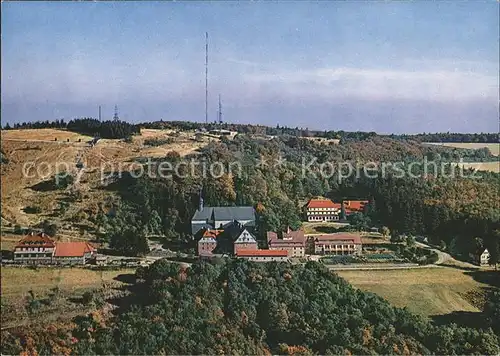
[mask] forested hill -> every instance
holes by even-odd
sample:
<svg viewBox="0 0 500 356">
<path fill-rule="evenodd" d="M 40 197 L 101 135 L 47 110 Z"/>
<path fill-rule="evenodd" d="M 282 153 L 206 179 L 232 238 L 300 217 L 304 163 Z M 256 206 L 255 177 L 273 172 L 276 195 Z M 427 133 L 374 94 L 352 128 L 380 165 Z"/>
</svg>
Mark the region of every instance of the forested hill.
<svg viewBox="0 0 500 356">
<path fill-rule="evenodd" d="M 191 219 L 196 209 L 201 188 L 206 204 L 211 206 L 258 205 L 258 221 L 259 237 L 263 238 L 266 231 L 277 231 L 288 227 L 297 228 L 301 225 L 301 202 L 315 196 L 326 196 L 336 200 L 360 198 L 372 201 L 365 216 L 371 220 L 365 226 L 387 226 L 395 234 L 426 235 L 431 242 L 442 246 L 452 254 L 467 259 L 480 248 L 486 247 L 492 255 L 492 263 L 500 257 L 500 219 L 498 210 L 500 175 L 493 173 L 478 175 L 477 179 L 449 175 L 452 167 L 448 164 L 461 158 L 477 159 L 484 153 L 471 150 L 457 150 L 445 147 L 427 147 L 412 141 L 402 141 L 379 137 L 374 137 L 362 142 L 347 142 L 343 144 L 326 145 L 294 137 L 278 137 L 272 140 L 260 139 L 246 135 L 240 135 L 231 140 L 209 144 L 194 159 L 204 160 L 207 164 L 218 162 L 227 167 L 236 161 L 241 163 L 241 171 L 214 177 L 201 171 L 189 172 L 182 178 L 175 175 L 169 178 L 151 177 L 132 178 L 126 174 L 108 189 L 117 191 L 122 198 L 122 205 L 114 216 L 96 217 L 96 221 L 105 220 L 109 241 L 118 248 L 130 245 L 123 236 L 144 236 L 144 230 L 165 234 L 170 239 L 192 240 L 188 233 Z M 328 169 L 323 176 L 318 170 L 321 164 L 330 163 L 336 168 L 338 164 L 364 162 L 401 163 L 407 172 L 412 162 L 421 163 L 424 158 L 435 159 L 437 164 L 442 164 L 444 174 L 430 170 L 425 177 L 421 165 L 414 165 L 413 177 L 408 174 L 398 177 L 390 173 L 384 175 L 378 169 L 376 178 L 353 174 L 340 180 L 339 170 L 332 174 Z M 176 164 L 182 162 L 188 165 L 191 158 L 172 155 L 158 160 L 158 164 L 164 161 Z M 263 159 L 266 165 L 257 165 L 258 159 Z M 274 165 L 280 158 L 284 159 L 281 165 Z"/>
<path fill-rule="evenodd" d="M 75 319 L 75 329 L 69 334 L 52 331 L 53 338 L 49 340 L 41 334 L 33 337 L 31 344 L 41 354 L 49 354 L 68 338 L 74 343 L 64 347 L 72 354 L 118 354 L 122 355 L 157 354 L 187 355 L 191 354 L 306 355 L 318 354 L 335 355 L 400 354 L 498 354 L 500 341 L 485 320 L 484 329 L 473 329 L 451 325 L 435 326 L 427 319 L 412 314 L 406 310 L 394 307 L 376 295 L 359 291 L 318 263 L 310 262 L 304 266 L 295 266 L 285 263 L 254 263 L 238 260 L 216 261 L 212 264 L 200 262 L 188 268 L 160 259 L 148 269 L 137 270 L 138 283 L 131 308 L 114 319 L 106 320 L 96 314 Z M 10 334 L 3 337 L 2 354 L 18 354 L 24 346 L 14 343 L 15 335 Z"/>
</svg>

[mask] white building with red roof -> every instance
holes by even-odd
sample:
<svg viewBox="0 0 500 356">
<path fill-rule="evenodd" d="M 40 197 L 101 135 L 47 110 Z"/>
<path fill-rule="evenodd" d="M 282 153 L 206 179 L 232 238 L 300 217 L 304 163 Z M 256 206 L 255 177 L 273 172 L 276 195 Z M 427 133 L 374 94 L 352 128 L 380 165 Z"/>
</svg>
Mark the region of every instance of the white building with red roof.
<svg viewBox="0 0 500 356">
<path fill-rule="evenodd" d="M 49 236 L 42 232 L 37 234 L 32 232 L 19 241 L 14 250 L 14 261 L 22 263 L 51 263 L 56 249 L 56 244 Z"/>
<path fill-rule="evenodd" d="M 86 264 L 96 254 L 97 249 L 89 243 L 84 241 L 76 242 L 56 242 L 43 232 L 39 233 L 32 232 L 19 241 L 14 250 L 14 261 L 19 263 L 32 264 L 49 264 L 53 263 L 70 264 Z"/>
<path fill-rule="evenodd" d="M 56 263 L 67 264 L 86 264 L 94 255 L 97 251 L 97 249 L 87 242 L 83 241 L 77 242 L 60 242 L 56 243 L 56 248 L 54 256 L 54 260 Z"/>
<path fill-rule="evenodd" d="M 335 203 L 329 199 L 311 199 L 308 203 L 305 208 L 306 217 L 308 222 L 319 222 L 338 221 L 340 217 L 341 208 L 341 204 Z"/>
</svg>

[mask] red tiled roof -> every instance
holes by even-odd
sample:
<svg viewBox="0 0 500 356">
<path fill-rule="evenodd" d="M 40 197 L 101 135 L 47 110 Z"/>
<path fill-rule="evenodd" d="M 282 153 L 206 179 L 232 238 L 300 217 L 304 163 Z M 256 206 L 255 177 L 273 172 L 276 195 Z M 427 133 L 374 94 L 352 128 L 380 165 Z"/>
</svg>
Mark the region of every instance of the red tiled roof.
<svg viewBox="0 0 500 356">
<path fill-rule="evenodd" d="M 357 234 L 337 233 L 335 234 L 326 234 L 322 235 L 314 236 L 314 240 L 319 242 L 336 241 L 347 241 L 351 242 L 355 244 L 361 244 L 361 236 Z"/>
<path fill-rule="evenodd" d="M 55 243 L 54 242 L 49 236 L 42 232 L 37 234 L 36 235 L 32 233 L 28 235 L 19 241 L 16 247 L 40 247 L 51 248 L 55 247 Z"/>
<path fill-rule="evenodd" d="M 238 250 L 236 254 L 239 257 L 287 257 L 289 253 L 285 250 L 253 250 L 247 249 L 249 250 Z"/>
<path fill-rule="evenodd" d="M 362 211 L 365 205 L 369 203 L 369 201 L 363 200 L 352 200 L 348 201 L 344 201 L 344 204 L 346 211 L 350 211 L 353 212 L 358 211 Z"/>
<path fill-rule="evenodd" d="M 203 235 L 203 237 L 209 237 L 216 238 L 219 234 L 223 232 L 225 230 L 206 230 Z"/>
<path fill-rule="evenodd" d="M 342 205 L 333 202 L 329 199 L 311 199 L 308 203 L 307 208 L 335 208 L 340 209 Z"/>
<path fill-rule="evenodd" d="M 86 242 L 58 242 L 56 245 L 55 257 L 83 257 L 85 253 L 94 252 L 97 250 L 93 246 Z"/>
</svg>

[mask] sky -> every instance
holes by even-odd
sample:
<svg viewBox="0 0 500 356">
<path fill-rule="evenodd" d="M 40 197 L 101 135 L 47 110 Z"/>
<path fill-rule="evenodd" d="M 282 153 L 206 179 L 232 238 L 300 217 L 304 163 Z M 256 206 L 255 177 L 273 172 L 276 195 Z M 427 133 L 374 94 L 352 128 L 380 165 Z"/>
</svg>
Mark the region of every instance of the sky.
<svg viewBox="0 0 500 356">
<path fill-rule="evenodd" d="M 210 121 L 217 120 L 218 94 L 222 95 L 222 120 L 229 122 L 287 126 L 323 130 L 375 131 L 381 133 L 454 132 L 499 132 L 499 1 L 357 1 L 265 1 L 231 2 L 217 1 L 131 2 L 1 2 L 1 123 L 98 116 L 98 106 L 102 105 L 102 119 L 112 119 L 116 104 L 121 119 L 131 122 L 174 120 L 205 121 L 205 32 L 209 32 L 208 116 Z"/>
</svg>

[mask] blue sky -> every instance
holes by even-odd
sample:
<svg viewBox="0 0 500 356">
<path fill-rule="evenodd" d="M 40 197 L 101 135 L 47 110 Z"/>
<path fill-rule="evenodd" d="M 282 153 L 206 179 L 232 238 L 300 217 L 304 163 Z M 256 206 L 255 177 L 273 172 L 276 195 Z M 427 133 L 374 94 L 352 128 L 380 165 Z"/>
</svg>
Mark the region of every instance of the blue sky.
<svg viewBox="0 0 500 356">
<path fill-rule="evenodd" d="M 303 1 L 262 2 L 2 2 L 2 122 L 97 116 L 98 104 L 103 106 L 103 118 L 110 119 L 116 103 L 121 118 L 133 122 L 162 119 L 205 121 L 204 61 L 205 31 L 209 32 L 209 120 L 217 119 L 217 95 L 222 94 L 224 121 L 307 127 L 315 129 L 373 130 L 379 132 L 498 131 L 499 41 L 498 1 L 361 2 L 353 1 L 311 2 Z"/>
</svg>

